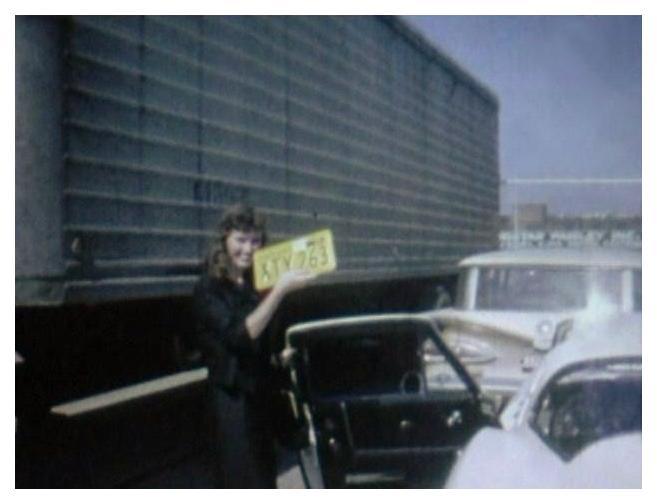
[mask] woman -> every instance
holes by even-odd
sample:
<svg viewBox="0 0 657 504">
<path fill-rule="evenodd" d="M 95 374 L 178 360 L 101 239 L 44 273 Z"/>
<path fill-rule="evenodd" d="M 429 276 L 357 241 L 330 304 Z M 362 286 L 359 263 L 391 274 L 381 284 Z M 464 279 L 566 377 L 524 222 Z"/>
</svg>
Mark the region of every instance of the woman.
<svg viewBox="0 0 657 504">
<path fill-rule="evenodd" d="M 206 263 L 206 269 L 195 289 L 195 302 L 197 314 L 197 334 L 208 365 L 210 406 L 215 429 L 214 452 L 216 459 L 216 485 L 223 488 L 276 488 L 276 463 L 272 427 L 268 416 L 269 388 L 272 357 L 266 328 L 286 294 L 304 286 L 314 277 L 309 272 L 293 271 L 286 273 L 263 299 L 254 290 L 252 282 L 253 253 L 267 242 L 264 219 L 249 206 L 237 205 L 227 209 L 220 222 L 218 237 L 211 247 Z"/>
</svg>

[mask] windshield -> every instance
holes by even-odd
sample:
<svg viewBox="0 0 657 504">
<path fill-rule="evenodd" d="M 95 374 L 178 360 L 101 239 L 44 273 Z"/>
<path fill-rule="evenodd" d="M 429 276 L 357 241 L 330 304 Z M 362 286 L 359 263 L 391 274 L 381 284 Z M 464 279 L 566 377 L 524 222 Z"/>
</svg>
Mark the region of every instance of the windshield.
<svg viewBox="0 0 657 504">
<path fill-rule="evenodd" d="M 561 456 L 568 459 L 595 441 L 622 433 L 642 431 L 642 410 L 641 359 L 637 358 L 632 360 L 622 360 L 590 364 L 564 372 L 547 386 L 538 405 L 533 428 Z"/>
<path fill-rule="evenodd" d="M 621 307 L 621 270 L 612 270 L 570 267 L 536 267 L 503 266 L 480 268 L 476 298 L 476 308 L 480 310 L 545 311 L 573 310 L 585 308 L 594 293 L 598 301 L 617 307 Z"/>
</svg>

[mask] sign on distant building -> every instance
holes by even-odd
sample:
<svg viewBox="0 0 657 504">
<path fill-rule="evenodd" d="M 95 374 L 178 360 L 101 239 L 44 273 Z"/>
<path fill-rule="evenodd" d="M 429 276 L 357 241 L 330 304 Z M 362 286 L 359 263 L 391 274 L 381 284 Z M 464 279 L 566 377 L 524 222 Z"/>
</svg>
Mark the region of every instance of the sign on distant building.
<svg viewBox="0 0 657 504">
<path fill-rule="evenodd" d="M 519 204 L 517 208 L 518 227 L 523 230 L 540 229 L 545 228 L 547 221 L 547 204 L 541 203 L 538 204 L 530 203 L 528 204 Z"/>
</svg>

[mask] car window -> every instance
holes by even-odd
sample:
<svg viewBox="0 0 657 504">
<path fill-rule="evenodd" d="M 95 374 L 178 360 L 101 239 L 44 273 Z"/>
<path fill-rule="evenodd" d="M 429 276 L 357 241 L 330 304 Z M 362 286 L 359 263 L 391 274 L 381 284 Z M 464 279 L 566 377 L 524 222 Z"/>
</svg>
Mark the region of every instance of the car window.
<svg viewBox="0 0 657 504">
<path fill-rule="evenodd" d="M 429 329 L 412 324 L 388 324 L 360 326 L 314 332 L 313 337 L 308 337 L 303 345 L 302 358 L 306 365 L 303 377 L 312 395 L 319 398 L 334 398 L 338 396 L 407 395 L 421 394 L 426 390 L 467 391 L 467 386 L 434 344 L 430 344 Z"/>
<path fill-rule="evenodd" d="M 642 279 L 641 270 L 633 270 L 633 307 L 634 311 L 641 312 L 642 310 Z"/>
<path fill-rule="evenodd" d="M 469 273 L 470 269 L 465 269 L 460 272 L 458 277 L 457 294 L 455 302 L 455 307 L 461 309 L 466 309 L 466 294 L 467 280 Z"/>
<path fill-rule="evenodd" d="M 600 361 L 578 366 L 561 373 L 546 386 L 537 404 L 532 424 L 534 429 L 551 448 L 564 459 L 569 460 L 586 447 L 596 441 L 618 434 L 642 430 L 641 358 L 631 359 L 621 360 Z"/>
<path fill-rule="evenodd" d="M 418 359 L 417 338 L 411 330 L 405 333 L 384 328 L 377 333 L 368 330 L 358 331 L 345 331 L 340 335 L 309 340 L 303 359 L 307 361 L 309 373 L 309 383 L 314 394 L 320 397 L 326 397 L 342 395 L 392 394 L 399 393 L 405 376 L 419 373 L 421 364 Z"/>
<path fill-rule="evenodd" d="M 616 269 L 609 269 L 597 268 L 591 270 L 591 285 L 590 304 L 602 302 L 608 306 L 617 307 L 622 306 L 622 270 Z"/>
<path fill-rule="evenodd" d="M 490 267 L 481 269 L 479 277 L 476 301 L 476 308 L 482 310 L 555 311 L 553 310 L 580 309 L 586 307 L 587 299 L 588 280 L 586 270 L 582 268 L 517 267 Z"/>
<path fill-rule="evenodd" d="M 436 346 L 433 340 L 427 337 L 422 346 L 422 350 L 426 379 L 426 386 L 428 391 L 446 391 L 450 390 L 454 391 L 458 390 L 463 391 L 467 389 L 466 385 L 458 375 L 454 368 Z M 453 348 L 452 349 L 462 363 L 467 363 L 468 361 L 462 353 Z"/>
</svg>

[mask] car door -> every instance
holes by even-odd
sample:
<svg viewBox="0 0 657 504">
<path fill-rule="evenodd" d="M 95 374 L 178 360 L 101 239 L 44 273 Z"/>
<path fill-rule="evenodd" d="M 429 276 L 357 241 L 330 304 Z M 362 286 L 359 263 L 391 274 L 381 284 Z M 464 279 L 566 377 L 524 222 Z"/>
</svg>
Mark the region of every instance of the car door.
<svg viewBox="0 0 657 504">
<path fill-rule="evenodd" d="M 360 484 L 414 486 L 431 486 L 440 482 L 440 476 L 450 464 L 455 453 L 481 426 L 491 423 L 491 416 L 483 412 L 479 389 L 465 369 L 440 338 L 438 327 L 430 318 L 419 315 L 379 315 L 329 320 L 292 326 L 286 333 L 286 344 L 297 351 L 291 370 L 294 406 L 308 428 L 307 446 L 301 450 L 301 465 L 308 485 L 312 487 L 335 487 Z M 423 354 L 427 339 L 431 340 L 443 358 L 426 363 Z"/>
</svg>

